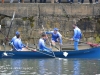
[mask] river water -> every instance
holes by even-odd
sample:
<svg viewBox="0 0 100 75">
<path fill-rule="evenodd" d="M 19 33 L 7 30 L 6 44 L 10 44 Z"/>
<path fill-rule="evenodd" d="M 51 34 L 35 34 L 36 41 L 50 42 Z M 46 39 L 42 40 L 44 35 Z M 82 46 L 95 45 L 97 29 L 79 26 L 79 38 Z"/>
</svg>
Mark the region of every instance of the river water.
<svg viewBox="0 0 100 75">
<path fill-rule="evenodd" d="M 100 59 L 71 59 L 59 58 L 55 58 L 39 59 L 9 59 L 11 58 L 7 59 L 2 58 L 1 60 L 0 58 L 0 75 L 100 75 Z M 8 47 L 7 46 L 7 50 L 8 48 L 10 49 L 12 48 Z M 3 48 L 4 47 L 1 47 L 1 51 Z"/>
<path fill-rule="evenodd" d="M 100 59 L 63 59 L 49 58 L 51 59 L 47 58 L 49 59 L 0 59 L 0 75 L 100 75 Z"/>
</svg>

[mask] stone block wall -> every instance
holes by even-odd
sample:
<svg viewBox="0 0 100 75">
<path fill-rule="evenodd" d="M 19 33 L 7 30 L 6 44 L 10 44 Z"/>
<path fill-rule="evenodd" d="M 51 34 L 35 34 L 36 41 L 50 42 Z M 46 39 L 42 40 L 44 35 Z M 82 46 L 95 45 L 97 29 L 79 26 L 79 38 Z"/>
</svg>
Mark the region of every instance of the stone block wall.
<svg viewBox="0 0 100 75">
<path fill-rule="evenodd" d="M 23 42 L 28 41 L 30 43 L 37 43 L 40 36 L 39 32 L 42 30 L 42 25 L 44 25 L 45 30 L 51 30 L 55 27 L 59 28 L 59 29 L 63 36 L 63 38 L 68 38 L 66 37 L 71 38 L 73 34 L 73 30 L 72 25 L 75 23 L 77 23 L 79 27 L 82 31 L 84 36 L 82 40 L 85 41 L 91 41 L 95 42 L 96 39 L 100 36 L 97 30 L 97 27 L 99 30 L 100 22 L 99 24 L 100 14 L 100 4 L 62 4 L 64 3 L 58 4 L 38 4 L 40 3 L 34 4 L 27 3 L 23 4 L 16 4 L 18 3 L 11 4 L 7 3 L 5 4 L 0 4 L 0 23 L 2 26 L 2 31 L 5 36 L 8 34 L 9 29 L 11 21 L 11 17 L 12 17 L 14 10 L 15 12 L 15 17 L 14 19 L 10 30 L 9 39 L 11 39 L 14 35 L 17 30 L 21 32 L 21 35 Z M 0 33 L 1 38 L 0 36 L 1 44 L 3 39 L 4 41 L 4 36 L 1 34 Z M 68 40 L 64 39 L 63 39 L 64 43 L 68 43 Z M 91 37 L 92 34 L 97 36 L 95 38 L 94 35 L 91 39 Z M 100 38 L 99 40 L 96 42 L 100 41 Z"/>
</svg>

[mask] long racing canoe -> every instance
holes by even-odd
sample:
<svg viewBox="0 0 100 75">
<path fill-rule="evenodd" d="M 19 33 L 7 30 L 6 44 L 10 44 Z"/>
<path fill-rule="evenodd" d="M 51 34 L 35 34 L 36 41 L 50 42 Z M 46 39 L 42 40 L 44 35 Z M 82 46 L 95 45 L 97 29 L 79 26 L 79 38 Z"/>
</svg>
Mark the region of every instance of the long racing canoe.
<svg viewBox="0 0 100 75">
<path fill-rule="evenodd" d="M 48 52 L 42 51 L 0 51 L 0 58 L 100 58 L 100 47 L 95 47 L 93 48 L 81 50 L 71 50 L 57 51 Z"/>
</svg>

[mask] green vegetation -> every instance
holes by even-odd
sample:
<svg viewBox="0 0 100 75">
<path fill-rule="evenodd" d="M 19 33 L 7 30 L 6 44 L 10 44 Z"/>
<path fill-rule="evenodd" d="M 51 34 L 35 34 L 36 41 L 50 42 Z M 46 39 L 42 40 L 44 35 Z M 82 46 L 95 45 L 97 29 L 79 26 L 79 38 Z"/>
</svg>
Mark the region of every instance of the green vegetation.
<svg viewBox="0 0 100 75">
<path fill-rule="evenodd" d="M 34 21 L 34 16 L 30 16 L 32 17 L 25 17 L 21 18 L 23 19 L 23 21 L 29 20 L 30 22 L 31 29 L 33 26 L 34 28 L 34 23 L 35 19 Z"/>
</svg>

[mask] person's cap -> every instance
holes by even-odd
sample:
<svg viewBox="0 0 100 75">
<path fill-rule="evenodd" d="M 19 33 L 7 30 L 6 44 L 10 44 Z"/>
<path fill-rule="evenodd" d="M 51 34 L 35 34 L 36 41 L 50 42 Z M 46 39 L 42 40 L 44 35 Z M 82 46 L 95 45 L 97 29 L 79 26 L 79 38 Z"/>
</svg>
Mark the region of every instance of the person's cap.
<svg viewBox="0 0 100 75">
<path fill-rule="evenodd" d="M 54 31 L 58 31 L 58 28 L 54 28 Z"/>
<path fill-rule="evenodd" d="M 20 35 L 20 32 L 18 31 L 16 31 L 16 35 Z"/>
</svg>

